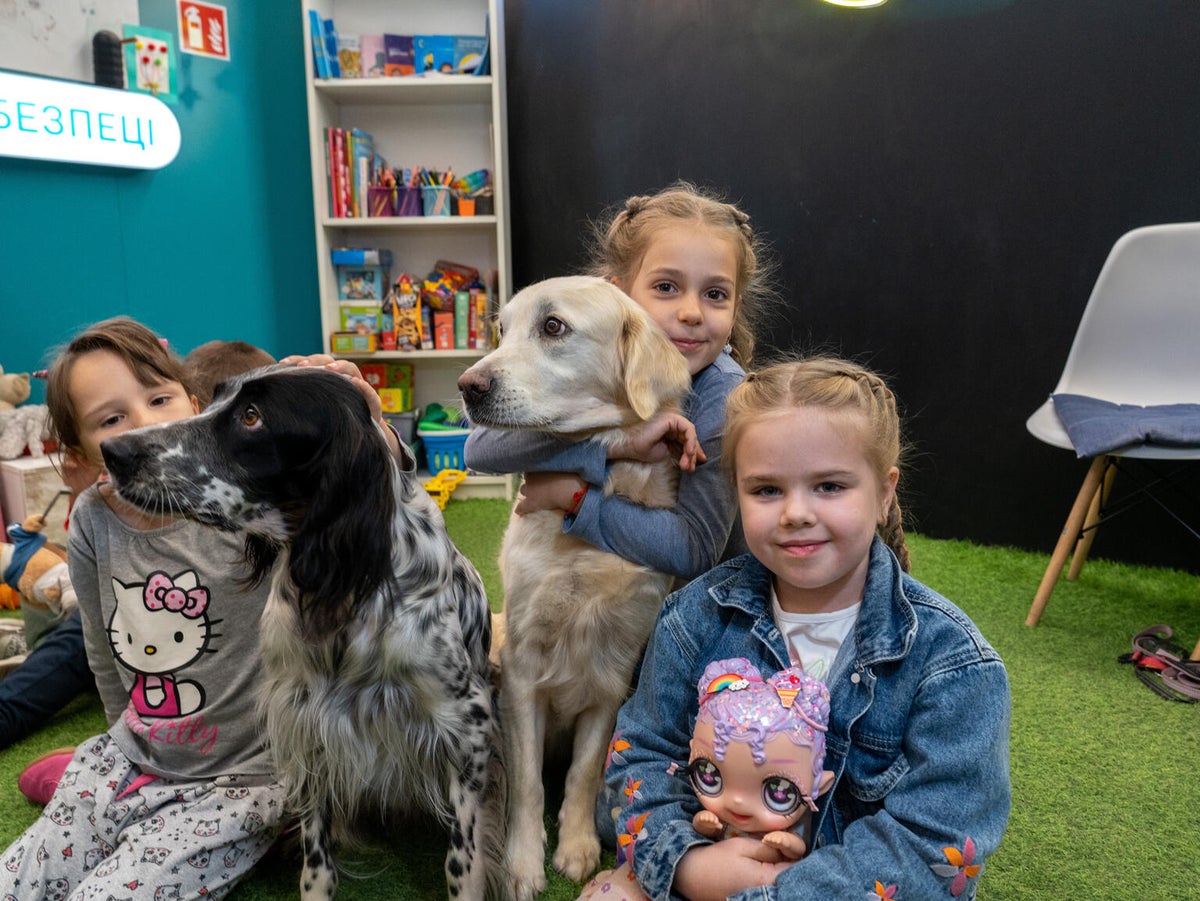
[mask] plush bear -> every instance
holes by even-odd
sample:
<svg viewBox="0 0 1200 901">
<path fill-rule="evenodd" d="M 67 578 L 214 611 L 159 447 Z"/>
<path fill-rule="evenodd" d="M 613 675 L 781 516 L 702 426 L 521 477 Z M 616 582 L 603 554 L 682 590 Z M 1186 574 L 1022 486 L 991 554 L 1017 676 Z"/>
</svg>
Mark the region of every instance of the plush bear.
<svg viewBox="0 0 1200 901">
<path fill-rule="evenodd" d="M 41 457 L 45 455 L 43 442 L 49 438 L 49 418 L 47 406 L 34 404 L 0 411 L 0 459 L 14 459 L 22 455 L 27 448 L 32 457 Z"/>
<path fill-rule="evenodd" d="M 0 573 L 5 583 L 19 591 L 28 646 L 32 648 L 51 630 L 77 607 L 77 598 L 70 581 L 64 551 L 48 543 L 42 532 L 46 520 L 40 515 L 32 515 L 19 525 L 13 523 L 7 530 L 8 542 L 0 543 Z"/>
<path fill-rule="evenodd" d="M 30 373 L 12 374 L 5 374 L 0 366 L 0 410 L 9 410 L 28 399 L 30 395 Z"/>
</svg>

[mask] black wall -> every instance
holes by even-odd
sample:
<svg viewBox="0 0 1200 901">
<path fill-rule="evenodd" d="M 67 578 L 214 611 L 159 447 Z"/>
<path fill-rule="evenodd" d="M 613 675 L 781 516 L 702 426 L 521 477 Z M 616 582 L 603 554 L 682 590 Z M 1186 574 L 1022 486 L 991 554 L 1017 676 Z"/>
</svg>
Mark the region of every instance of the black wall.
<svg viewBox="0 0 1200 901">
<path fill-rule="evenodd" d="M 578 269 L 589 219 L 632 193 L 651 192 L 680 177 L 722 189 L 750 214 L 778 257 L 782 308 L 766 341 L 775 348 L 835 350 L 888 373 L 907 412 L 908 435 L 916 449 L 902 482 L 914 527 L 928 535 L 1051 550 L 1086 467 L 1071 455 L 1029 437 L 1023 422 L 1054 387 L 1096 275 L 1116 238 L 1139 225 L 1200 219 L 1200 5 L 1193 0 L 895 0 L 873 10 L 847 10 L 813 0 L 506 0 L 506 23 L 515 285 Z M 1159 511 L 1145 510 L 1101 530 L 1093 554 L 1200 570 L 1200 547 Z"/>
</svg>

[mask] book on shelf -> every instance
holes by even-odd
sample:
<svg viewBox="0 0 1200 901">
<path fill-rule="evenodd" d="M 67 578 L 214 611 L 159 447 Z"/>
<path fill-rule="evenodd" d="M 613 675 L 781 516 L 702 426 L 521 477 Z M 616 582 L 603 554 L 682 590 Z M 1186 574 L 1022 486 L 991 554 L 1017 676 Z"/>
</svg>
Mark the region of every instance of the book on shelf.
<svg viewBox="0 0 1200 901">
<path fill-rule="evenodd" d="M 482 76 L 490 74 L 490 13 L 485 15 L 484 28 L 484 38 L 485 42 L 480 62 L 474 73 L 475 75 Z"/>
<path fill-rule="evenodd" d="M 454 71 L 454 37 L 450 35 L 414 35 L 414 44 L 415 68 L 417 74 L 430 73 L 450 73 Z"/>
<path fill-rule="evenodd" d="M 333 176 L 333 167 L 332 128 L 327 128 L 322 129 L 325 169 L 325 180 L 327 207 L 330 216 L 335 215 L 334 210 Z"/>
<path fill-rule="evenodd" d="M 380 34 L 362 34 L 360 38 L 361 67 L 363 77 L 380 77 L 385 74 L 386 62 L 384 43 L 384 36 Z"/>
<path fill-rule="evenodd" d="M 351 215 L 349 173 L 347 136 L 344 130 L 337 129 L 337 146 L 338 150 L 337 167 L 337 172 L 339 191 L 339 216 L 346 217 Z"/>
<path fill-rule="evenodd" d="M 317 78 L 330 78 L 329 62 L 325 49 L 323 21 L 316 10 L 308 10 L 310 36 L 313 54 L 314 73 Z"/>
<path fill-rule="evenodd" d="M 329 78 L 340 78 L 342 74 L 338 54 L 338 36 L 333 19 L 322 19 L 322 28 L 325 38 L 325 47 L 329 70 Z"/>
<path fill-rule="evenodd" d="M 337 34 L 337 50 L 341 71 L 341 78 L 358 78 L 362 76 L 361 39 L 359 35 Z"/>
<path fill-rule="evenodd" d="M 374 137 L 361 129 L 355 128 L 351 130 L 352 153 L 351 158 L 351 177 L 353 205 L 353 216 L 366 219 L 368 213 L 367 190 L 371 182 L 374 153 Z"/>
<path fill-rule="evenodd" d="M 480 69 L 484 62 L 488 45 L 487 38 L 483 36 L 459 36 L 454 36 L 453 71 L 458 74 L 481 74 Z"/>
<path fill-rule="evenodd" d="M 384 74 L 388 76 L 406 76 L 415 74 L 414 51 L 413 35 L 406 35 L 384 34 L 385 69 Z"/>
</svg>

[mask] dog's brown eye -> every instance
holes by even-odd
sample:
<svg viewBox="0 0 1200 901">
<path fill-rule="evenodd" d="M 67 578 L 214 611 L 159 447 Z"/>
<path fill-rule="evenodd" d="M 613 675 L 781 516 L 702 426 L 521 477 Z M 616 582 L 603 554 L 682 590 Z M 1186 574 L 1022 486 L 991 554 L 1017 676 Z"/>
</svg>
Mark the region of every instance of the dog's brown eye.
<svg viewBox="0 0 1200 901">
<path fill-rule="evenodd" d="M 242 424 L 248 427 L 252 427 L 257 426 L 260 422 L 260 415 L 256 408 L 252 406 L 248 406 L 243 411 L 241 417 Z"/>
<path fill-rule="evenodd" d="M 553 337 L 557 337 L 566 333 L 567 327 L 565 323 L 554 317 L 548 317 L 543 324 L 543 330 L 546 335 Z"/>
</svg>

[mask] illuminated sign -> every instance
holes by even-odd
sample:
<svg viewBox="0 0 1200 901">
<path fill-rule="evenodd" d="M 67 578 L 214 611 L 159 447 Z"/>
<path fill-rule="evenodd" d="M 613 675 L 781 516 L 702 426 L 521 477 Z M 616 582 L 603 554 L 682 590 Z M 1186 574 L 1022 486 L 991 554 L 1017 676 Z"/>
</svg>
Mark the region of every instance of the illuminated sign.
<svg viewBox="0 0 1200 901">
<path fill-rule="evenodd" d="M 0 156 L 5 156 L 140 169 L 158 169 L 170 163 L 179 152 L 181 136 L 177 119 L 166 104 L 151 95 L 73 82 L 0 72 Z"/>
</svg>

